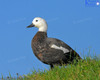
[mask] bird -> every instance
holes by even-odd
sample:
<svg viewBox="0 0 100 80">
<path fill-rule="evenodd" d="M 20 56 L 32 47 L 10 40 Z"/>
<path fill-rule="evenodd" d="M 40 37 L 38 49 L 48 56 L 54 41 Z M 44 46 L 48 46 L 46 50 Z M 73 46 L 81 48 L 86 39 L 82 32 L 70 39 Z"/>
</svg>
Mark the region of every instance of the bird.
<svg viewBox="0 0 100 80">
<path fill-rule="evenodd" d="M 48 26 L 46 20 L 40 17 L 35 17 L 30 25 L 26 27 L 29 28 L 34 27 L 38 28 L 38 32 L 36 33 L 31 42 L 31 45 L 33 52 L 38 59 L 44 63 L 50 65 L 50 68 L 53 69 L 55 65 L 63 66 L 61 65 L 65 64 L 70 64 L 74 62 L 74 60 L 77 62 L 82 59 L 79 54 L 68 45 L 62 41 L 58 39 L 54 38 L 51 38 L 47 36 L 47 32 Z"/>
</svg>

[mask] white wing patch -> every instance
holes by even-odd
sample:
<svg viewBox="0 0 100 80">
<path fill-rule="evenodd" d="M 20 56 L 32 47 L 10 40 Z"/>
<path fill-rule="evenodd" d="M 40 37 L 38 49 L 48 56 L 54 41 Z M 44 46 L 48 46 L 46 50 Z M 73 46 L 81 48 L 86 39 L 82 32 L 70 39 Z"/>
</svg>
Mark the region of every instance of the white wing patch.
<svg viewBox="0 0 100 80">
<path fill-rule="evenodd" d="M 61 46 L 59 47 L 54 44 L 50 46 L 52 47 L 50 48 L 53 48 L 61 50 L 65 53 L 69 52 L 69 50 Z"/>
</svg>

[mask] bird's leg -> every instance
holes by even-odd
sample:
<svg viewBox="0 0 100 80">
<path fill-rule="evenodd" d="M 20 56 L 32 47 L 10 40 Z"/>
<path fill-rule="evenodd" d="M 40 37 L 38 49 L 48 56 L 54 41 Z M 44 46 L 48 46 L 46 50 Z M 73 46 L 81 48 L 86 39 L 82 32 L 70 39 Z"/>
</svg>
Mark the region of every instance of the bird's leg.
<svg viewBox="0 0 100 80">
<path fill-rule="evenodd" d="M 50 68 L 53 69 L 55 67 L 51 64 L 50 63 Z"/>
</svg>

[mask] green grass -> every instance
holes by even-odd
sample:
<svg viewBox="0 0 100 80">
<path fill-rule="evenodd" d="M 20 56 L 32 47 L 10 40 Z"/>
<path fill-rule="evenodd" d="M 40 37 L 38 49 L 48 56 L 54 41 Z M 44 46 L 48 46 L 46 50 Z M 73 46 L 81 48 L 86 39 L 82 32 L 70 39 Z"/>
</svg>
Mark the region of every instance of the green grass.
<svg viewBox="0 0 100 80">
<path fill-rule="evenodd" d="M 32 72 L 34 73 L 32 74 L 27 75 L 24 79 L 27 80 L 100 80 L 100 60 L 96 59 L 98 60 L 94 59 L 90 60 L 89 58 L 85 59 L 84 61 L 80 61 L 77 65 L 73 65 L 73 64 L 66 66 L 68 67 L 64 66 L 60 67 L 60 68 L 56 66 L 53 70 L 46 71 L 37 73 Z"/>
<path fill-rule="evenodd" d="M 100 80 L 100 60 L 95 58 L 96 59 L 91 59 L 88 58 L 84 59 L 84 61 L 79 61 L 77 64 L 77 65 L 72 64 L 68 65 L 67 66 L 67 67 L 63 65 L 62 67 L 55 66 L 55 68 L 51 70 L 40 71 L 36 72 L 35 69 L 32 73 L 25 76 L 23 77 L 25 78 L 20 77 L 20 76 L 16 79 L 7 79 L 10 80 Z M 11 78 L 11 75 L 10 76 Z"/>
</svg>

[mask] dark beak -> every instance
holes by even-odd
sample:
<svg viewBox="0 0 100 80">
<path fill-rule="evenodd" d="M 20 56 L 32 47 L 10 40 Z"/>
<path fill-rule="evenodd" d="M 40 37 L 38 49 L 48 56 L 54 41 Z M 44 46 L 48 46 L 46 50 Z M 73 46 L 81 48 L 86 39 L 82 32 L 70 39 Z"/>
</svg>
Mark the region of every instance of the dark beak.
<svg viewBox="0 0 100 80">
<path fill-rule="evenodd" d="M 30 25 L 26 27 L 29 28 L 36 26 L 33 24 L 30 24 Z"/>
</svg>

